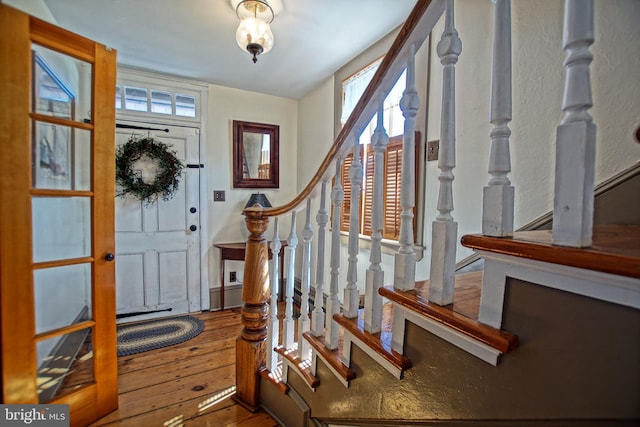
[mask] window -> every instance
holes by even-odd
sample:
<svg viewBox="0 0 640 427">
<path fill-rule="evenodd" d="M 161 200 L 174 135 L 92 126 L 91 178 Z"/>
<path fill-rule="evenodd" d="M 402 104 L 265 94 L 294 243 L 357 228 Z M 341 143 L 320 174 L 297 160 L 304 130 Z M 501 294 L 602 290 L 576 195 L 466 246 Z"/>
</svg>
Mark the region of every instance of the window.
<svg viewBox="0 0 640 427">
<path fill-rule="evenodd" d="M 121 110 L 126 110 L 138 112 L 178 116 L 190 118 L 196 118 L 196 96 L 180 93 L 176 93 L 165 90 L 152 89 L 141 87 L 124 86 L 122 89 L 119 84 L 116 88 L 115 108 Z"/>
<path fill-rule="evenodd" d="M 403 135 L 398 135 L 390 138 L 384 157 L 383 190 L 383 210 L 382 237 L 391 240 L 398 240 L 400 231 L 400 195 L 402 172 Z M 374 152 L 368 144 L 360 144 L 360 153 L 363 166 L 363 179 L 361 195 L 360 218 L 360 227 L 359 234 L 368 236 L 372 235 L 373 188 L 374 172 Z M 351 183 L 349 177 L 349 170 L 353 161 L 353 155 L 351 152 L 345 159 L 342 166 L 342 184 L 344 192 L 344 200 L 342 206 L 340 230 L 348 233 L 350 221 L 351 195 Z M 418 144 L 416 144 L 416 168 L 418 156 Z M 416 132 L 416 141 L 419 141 L 419 133 Z"/>
<path fill-rule="evenodd" d="M 399 106 L 400 100 L 405 89 L 406 77 L 404 72 L 384 101 L 384 122 L 385 128 L 390 137 L 384 157 L 383 190 L 383 216 L 382 237 L 391 240 L 398 240 L 400 231 L 400 194 L 402 171 L 402 144 L 404 128 L 404 119 Z M 370 146 L 371 138 L 378 122 L 375 115 L 360 137 L 360 157 L 363 167 L 363 178 L 359 209 L 360 225 L 359 235 L 372 236 L 373 185 L 374 177 L 374 152 Z M 341 117 L 342 123 L 346 122 L 349 115 L 374 74 L 381 61 L 379 59 L 343 82 L 343 113 Z M 345 159 L 342 166 L 342 184 L 344 191 L 344 200 L 342 206 L 340 226 L 341 231 L 349 231 L 351 200 L 351 183 L 349 177 L 349 171 L 354 158 L 351 152 Z M 418 158 L 419 135 L 416 131 L 416 163 Z M 418 175 L 416 166 L 416 181 Z"/>
</svg>

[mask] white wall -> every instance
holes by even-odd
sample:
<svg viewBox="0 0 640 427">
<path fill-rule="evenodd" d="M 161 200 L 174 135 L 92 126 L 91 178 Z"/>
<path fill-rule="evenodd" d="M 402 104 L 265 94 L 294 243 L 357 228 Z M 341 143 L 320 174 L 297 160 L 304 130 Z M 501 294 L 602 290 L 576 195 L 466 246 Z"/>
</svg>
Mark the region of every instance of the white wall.
<svg viewBox="0 0 640 427">
<path fill-rule="evenodd" d="M 520 227 L 552 209 L 554 173 L 555 130 L 563 116 L 561 108 L 564 79 L 562 41 L 563 2 L 552 2 L 541 0 L 516 0 L 512 2 L 513 60 L 513 113 L 511 142 L 512 172 L 510 177 L 516 189 L 515 228 Z M 600 182 L 640 161 L 640 145 L 633 140 L 633 133 L 640 124 L 640 105 L 636 102 L 640 95 L 640 57 L 638 53 L 640 2 L 633 0 L 617 0 L 614 7 L 606 0 L 595 0 L 596 43 L 590 48 L 595 57 L 591 67 L 594 106 L 590 111 L 598 128 L 596 182 Z M 453 217 L 459 222 L 459 235 L 481 232 L 482 187 L 489 181 L 487 170 L 489 150 L 489 110 L 492 16 L 492 1 L 456 0 L 456 25 L 464 48 L 456 68 L 457 166 L 455 172 Z M 329 118 L 327 109 L 319 108 L 314 111 L 314 99 L 323 99 L 316 93 L 303 98 L 299 105 L 317 114 L 300 115 L 300 128 L 307 126 L 309 120 L 332 127 L 337 135 L 340 100 L 340 81 L 379 56 L 379 51 L 372 49 L 356 58 L 335 74 L 333 94 L 335 100 L 334 115 Z M 428 119 L 425 127 L 418 119 L 418 126 L 427 133 L 426 141 L 440 139 L 440 127 L 442 67 L 435 48 L 444 27 L 439 23 L 434 33 L 430 70 Z M 436 162 L 428 162 L 426 168 L 425 189 L 424 243 L 428 250 L 431 244 L 431 223 L 437 215 L 436 208 L 439 170 Z M 305 153 L 312 144 L 314 152 L 323 152 L 318 147 L 331 145 L 324 140 L 311 138 L 300 139 L 299 153 Z M 321 159 L 299 156 L 300 169 L 310 176 Z M 429 274 L 429 253 L 418 266 L 416 279 L 427 279 Z M 362 279 L 368 263 L 368 250 L 360 252 L 358 277 Z M 347 255 L 343 244 L 340 285 L 344 287 Z M 388 284 L 393 270 L 389 256 L 383 256 L 383 262 Z M 457 256 L 459 260 L 471 254 L 470 250 L 459 246 Z M 425 74 L 421 74 L 419 95 L 426 93 Z M 324 290 L 328 290 L 328 246 Z M 319 89 L 329 93 L 329 88 L 324 86 Z"/>
<path fill-rule="evenodd" d="M 285 203 L 295 196 L 297 187 L 298 117 L 298 100 L 267 95 L 209 84 L 207 127 L 207 140 L 202 142 L 206 147 L 207 158 L 202 159 L 208 174 L 208 200 L 201 203 L 208 203 L 209 261 L 209 281 L 212 288 L 220 287 L 219 251 L 211 246 L 215 243 L 247 241 L 248 233 L 241 213 L 250 195 L 258 189 L 233 189 L 232 164 L 233 159 L 232 142 L 232 121 L 237 120 L 280 125 L 280 189 L 260 189 L 274 206 Z M 227 276 L 224 285 L 228 284 L 228 272 L 235 270 L 238 274 L 238 280 L 242 282 L 243 262 L 228 261 L 225 268 Z M 224 190 L 226 194 L 226 202 L 213 202 L 213 190 Z M 266 235 L 270 240 L 272 236 L 272 222 Z M 281 231 L 285 228 L 287 224 L 282 224 Z"/>
<path fill-rule="evenodd" d="M 512 172 L 509 176 L 516 190 L 515 227 L 519 227 L 552 210 L 553 200 L 555 141 L 556 127 L 564 115 L 561 108 L 564 79 L 562 40 L 563 3 L 540 0 L 512 1 L 513 63 L 513 119 L 510 123 Z M 597 153 L 596 182 L 600 182 L 640 161 L 640 145 L 633 141 L 632 134 L 640 123 L 640 106 L 636 101 L 640 93 L 640 56 L 638 52 L 640 3 L 633 0 L 619 0 L 612 8 L 610 2 L 600 0 L 595 2 L 596 41 L 591 48 L 594 58 L 591 68 L 594 106 L 590 111 L 597 126 Z M 489 178 L 487 171 L 489 148 L 489 104 L 492 22 L 492 3 L 472 0 L 457 0 L 456 5 L 456 24 L 464 48 L 456 68 L 457 167 L 454 171 L 454 219 L 459 222 L 459 235 L 481 231 L 481 193 Z M 430 139 L 439 139 L 441 69 L 433 52 L 429 129 Z M 437 165 L 433 162 L 427 166 L 427 225 L 436 217 L 435 206 L 437 198 Z M 471 250 L 459 247 L 458 260 L 470 254 Z M 429 246 L 431 241 L 429 224 L 424 234 Z"/>
</svg>

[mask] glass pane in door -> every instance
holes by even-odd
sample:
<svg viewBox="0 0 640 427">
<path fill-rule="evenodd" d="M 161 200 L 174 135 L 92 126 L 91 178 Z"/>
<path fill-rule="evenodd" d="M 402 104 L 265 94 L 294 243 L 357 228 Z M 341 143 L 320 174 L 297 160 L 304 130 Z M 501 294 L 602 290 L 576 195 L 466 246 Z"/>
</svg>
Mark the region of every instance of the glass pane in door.
<svg viewBox="0 0 640 427">
<path fill-rule="evenodd" d="M 33 121 L 33 128 L 32 153 L 33 187 L 40 189 L 83 190 L 90 190 L 91 144 L 91 132 L 87 130 L 74 128 L 55 123 L 48 123 L 40 121 Z"/>
<path fill-rule="evenodd" d="M 34 291 L 36 334 L 43 333 L 91 319 L 91 281 L 92 269 L 89 263 L 72 265 L 34 270 Z"/>
<path fill-rule="evenodd" d="M 31 200 L 33 275 L 33 291 L 36 335 L 48 334 L 43 337 L 36 337 L 38 402 L 45 403 L 95 382 L 94 364 L 91 340 L 94 328 L 72 329 L 74 325 L 86 321 L 93 321 L 93 263 L 88 260 L 78 265 L 78 258 L 89 258 L 93 256 L 92 195 L 74 193 L 92 191 L 92 131 L 86 128 L 92 121 L 92 65 L 65 54 L 34 44 L 32 48 L 31 135 L 31 186 L 33 193 Z"/>
<path fill-rule="evenodd" d="M 33 261 L 37 263 L 56 260 L 70 259 L 91 256 L 91 206 L 89 197 L 42 197 L 33 197 L 32 201 L 33 251 Z"/>
<path fill-rule="evenodd" d="M 79 330 L 37 342 L 37 364 L 38 368 L 37 383 L 38 399 L 39 403 L 45 403 L 71 392 L 94 381 L 92 338 L 92 327 Z"/>
<path fill-rule="evenodd" d="M 32 111 L 38 114 L 79 121 L 90 119 L 91 101 L 92 65 L 88 63 L 50 49 L 34 44 L 32 48 L 33 89 L 32 94 Z"/>
</svg>

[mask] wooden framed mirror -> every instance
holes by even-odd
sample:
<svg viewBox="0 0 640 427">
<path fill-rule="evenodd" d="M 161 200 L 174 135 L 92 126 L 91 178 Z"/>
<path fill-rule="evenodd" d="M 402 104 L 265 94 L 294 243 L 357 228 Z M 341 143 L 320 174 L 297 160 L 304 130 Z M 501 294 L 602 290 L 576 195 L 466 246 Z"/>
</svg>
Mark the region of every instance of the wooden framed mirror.
<svg viewBox="0 0 640 427">
<path fill-rule="evenodd" d="M 233 182 L 234 188 L 279 188 L 279 125 L 255 123 L 233 120 Z"/>
</svg>

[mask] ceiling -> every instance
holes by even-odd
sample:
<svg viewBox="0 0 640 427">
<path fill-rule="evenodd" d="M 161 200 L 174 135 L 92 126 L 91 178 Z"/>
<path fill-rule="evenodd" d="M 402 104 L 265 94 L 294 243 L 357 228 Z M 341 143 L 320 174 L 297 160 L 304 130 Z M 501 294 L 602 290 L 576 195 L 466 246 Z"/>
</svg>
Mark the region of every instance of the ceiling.
<svg viewBox="0 0 640 427">
<path fill-rule="evenodd" d="M 270 0 L 276 15 L 271 26 L 275 41 L 272 51 L 258 57 L 258 62 L 254 65 L 249 54 L 239 48 L 235 40 L 235 32 L 239 22 L 230 0 L 44 0 L 59 25 L 74 32 L 115 48 L 118 52 L 118 63 L 125 66 L 168 74 L 229 87 L 297 99 L 307 94 L 359 53 L 404 22 L 417 0 Z"/>
</svg>

